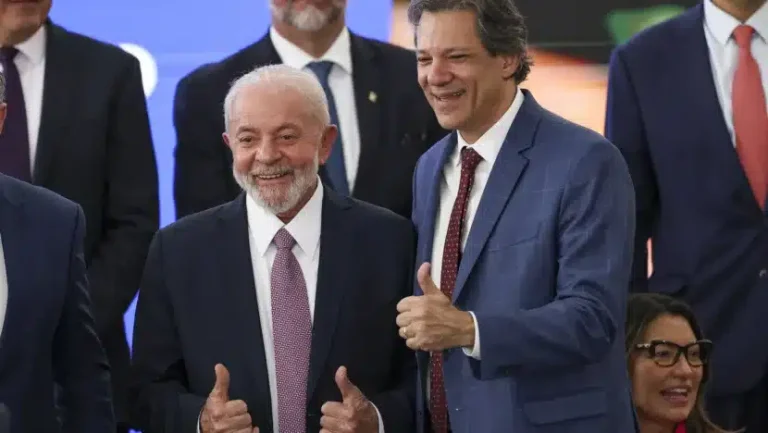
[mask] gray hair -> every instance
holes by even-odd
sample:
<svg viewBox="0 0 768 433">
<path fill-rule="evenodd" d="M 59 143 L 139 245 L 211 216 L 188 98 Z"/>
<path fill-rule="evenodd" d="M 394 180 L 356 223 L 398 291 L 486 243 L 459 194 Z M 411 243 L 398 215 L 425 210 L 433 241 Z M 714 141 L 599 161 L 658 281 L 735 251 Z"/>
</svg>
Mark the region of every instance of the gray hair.
<svg viewBox="0 0 768 433">
<path fill-rule="evenodd" d="M 476 15 L 476 30 L 483 46 L 492 56 L 503 55 L 519 56 L 520 62 L 512 78 L 519 84 L 527 78 L 533 63 L 527 51 L 527 28 L 522 15 L 513 0 L 411 0 L 408 10 L 408 20 L 416 29 L 424 12 L 461 11 L 470 11 Z"/>
<path fill-rule="evenodd" d="M 234 104 L 239 93 L 245 88 L 259 84 L 267 84 L 271 87 L 279 87 L 286 90 L 290 89 L 295 90 L 302 94 L 313 116 L 324 125 L 330 124 L 330 117 L 326 95 L 319 81 L 313 73 L 305 71 L 282 64 L 276 64 L 260 67 L 242 76 L 234 81 L 224 100 L 224 116 L 225 126 L 228 130 Z"/>
<path fill-rule="evenodd" d="M 4 103 L 6 98 L 6 88 L 4 72 L 1 67 L 0 70 L 0 103 Z"/>
</svg>

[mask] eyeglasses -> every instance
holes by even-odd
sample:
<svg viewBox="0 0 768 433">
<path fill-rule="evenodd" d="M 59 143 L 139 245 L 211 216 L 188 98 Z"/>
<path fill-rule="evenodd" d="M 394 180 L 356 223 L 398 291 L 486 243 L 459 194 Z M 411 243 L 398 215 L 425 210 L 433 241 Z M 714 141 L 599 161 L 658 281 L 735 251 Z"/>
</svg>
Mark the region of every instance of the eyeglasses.
<svg viewBox="0 0 768 433">
<path fill-rule="evenodd" d="M 701 340 L 682 346 L 672 342 L 660 340 L 654 340 L 648 343 L 637 344 L 634 349 L 645 351 L 652 360 L 658 365 L 664 367 L 671 367 L 677 363 L 681 355 L 684 355 L 689 365 L 693 367 L 698 367 L 707 364 L 710 356 L 713 344 L 710 340 Z"/>
</svg>

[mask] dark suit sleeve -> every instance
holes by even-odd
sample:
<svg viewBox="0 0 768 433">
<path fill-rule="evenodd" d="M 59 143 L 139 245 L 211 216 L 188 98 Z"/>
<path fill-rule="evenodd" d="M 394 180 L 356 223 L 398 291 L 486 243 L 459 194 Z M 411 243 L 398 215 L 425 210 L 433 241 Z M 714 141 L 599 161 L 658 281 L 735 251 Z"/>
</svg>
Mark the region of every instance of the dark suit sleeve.
<svg viewBox="0 0 768 433">
<path fill-rule="evenodd" d="M 91 315 L 83 248 L 85 219 L 79 206 L 74 216 L 73 232 L 69 266 L 68 284 L 60 320 L 54 336 L 53 347 L 53 369 L 56 383 L 61 384 L 62 402 L 67 412 L 62 431 L 66 433 L 114 433 L 115 423 L 112 405 L 109 369 L 103 349 L 94 329 L 94 322 Z"/>
<path fill-rule="evenodd" d="M 635 244 L 631 290 L 637 292 L 647 292 L 648 262 L 648 241 L 651 236 L 658 209 L 657 188 L 642 118 L 635 91 L 627 66 L 622 57 L 621 49 L 614 51 L 610 61 L 605 131 L 606 136 L 621 152 L 628 166 L 634 184 L 637 211 Z"/>
<path fill-rule="evenodd" d="M 624 338 L 619 332 L 624 321 L 628 286 L 631 270 L 631 244 L 634 234 L 635 209 L 631 181 L 624 162 L 616 149 L 607 142 L 599 142 L 574 163 L 562 196 L 558 217 L 558 268 L 556 294 L 553 301 L 541 307 L 507 314 L 476 312 L 481 346 L 481 361 L 470 360 L 481 379 L 494 377 L 507 368 L 529 370 L 554 369 L 594 363 L 606 356 L 617 338 Z"/>
<path fill-rule="evenodd" d="M 223 131 L 218 120 L 223 113 L 212 113 L 213 107 L 217 106 L 216 101 L 212 101 L 201 84 L 187 77 L 178 84 L 174 101 L 173 116 L 177 139 L 175 152 L 174 195 L 177 219 L 222 204 L 234 198 L 237 193 L 232 187 L 233 182 L 230 162 L 227 158 L 228 151 L 221 135 Z"/>
<path fill-rule="evenodd" d="M 89 277 L 92 288 L 93 310 L 100 335 L 116 323 L 122 324 L 122 318 L 137 292 L 148 247 L 152 237 L 159 225 L 157 170 L 139 64 L 135 58 L 131 57 L 118 80 L 118 86 L 110 108 L 107 143 L 108 165 L 104 170 L 107 176 L 104 231 L 99 244 L 93 254 L 89 270 Z"/>
<path fill-rule="evenodd" d="M 392 388 L 385 392 L 369 397 L 380 413 L 386 433 L 409 432 L 415 431 L 415 389 L 417 374 L 417 370 L 415 353 L 407 347 L 404 340 L 399 337 L 397 325 L 393 323 L 393 337 L 396 341 L 395 345 L 397 349 L 394 354 L 394 368 L 391 375 Z M 415 257 L 415 235 L 409 221 L 406 234 L 397 245 L 402 245 L 403 253 L 399 256 L 403 259 L 399 269 L 406 269 L 402 286 L 399 291 L 399 300 L 412 294 L 415 279 L 414 275 Z"/>
<path fill-rule="evenodd" d="M 198 416 L 207 398 L 189 393 L 187 389 L 187 374 L 182 352 L 180 339 L 175 326 L 175 316 L 164 278 L 163 233 L 159 231 L 152 243 L 145 268 L 135 318 L 133 357 L 133 383 L 131 391 L 131 411 L 132 425 L 145 433 L 192 433 L 196 432 Z"/>
</svg>

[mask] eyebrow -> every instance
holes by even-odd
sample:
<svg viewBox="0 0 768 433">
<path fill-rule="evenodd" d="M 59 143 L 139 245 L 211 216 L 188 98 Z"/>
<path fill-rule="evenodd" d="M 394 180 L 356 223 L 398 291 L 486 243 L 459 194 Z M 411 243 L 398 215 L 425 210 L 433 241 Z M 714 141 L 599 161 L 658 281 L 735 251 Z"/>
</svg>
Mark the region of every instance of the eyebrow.
<svg viewBox="0 0 768 433">
<path fill-rule="evenodd" d="M 462 52 L 462 53 L 471 51 L 470 47 L 464 47 L 458 46 L 460 47 L 451 47 L 443 49 L 439 49 L 437 50 L 439 54 L 446 55 L 454 54 L 458 52 Z M 420 49 L 416 51 L 417 55 L 424 54 L 428 54 L 426 50 Z"/>
</svg>

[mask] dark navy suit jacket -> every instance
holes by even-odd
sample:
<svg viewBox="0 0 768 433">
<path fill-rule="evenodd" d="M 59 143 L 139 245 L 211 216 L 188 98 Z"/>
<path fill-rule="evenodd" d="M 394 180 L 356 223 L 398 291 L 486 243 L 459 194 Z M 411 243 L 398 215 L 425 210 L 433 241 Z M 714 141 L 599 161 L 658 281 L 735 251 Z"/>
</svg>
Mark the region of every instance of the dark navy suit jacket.
<svg viewBox="0 0 768 433">
<path fill-rule="evenodd" d="M 609 80 L 606 135 L 623 153 L 634 181 L 637 205 L 637 220 L 633 290 L 665 293 L 688 301 L 701 322 L 706 336 L 714 340 L 712 391 L 717 394 L 739 393 L 755 387 L 768 369 L 768 330 L 764 325 L 768 302 L 768 217 L 755 200 L 727 129 L 716 91 L 703 26 L 703 5 L 698 5 L 682 15 L 643 32 L 615 51 L 611 60 Z M 652 237 L 653 275 L 648 279 L 646 243 Z"/>
<path fill-rule="evenodd" d="M 241 194 L 234 201 L 185 218 L 159 232 L 152 244 L 137 307 L 134 354 L 136 384 L 134 423 L 145 433 L 195 432 L 199 414 L 215 382 L 214 365 L 222 362 L 231 373 L 230 400 L 241 399 L 246 402 L 254 424 L 263 433 L 273 433 L 271 399 L 248 236 L 245 196 Z M 342 401 L 334 379 L 335 372 L 342 365 L 347 367 L 350 380 L 377 406 L 387 433 L 409 433 L 413 431 L 414 411 L 415 357 L 398 335 L 396 304 L 412 292 L 415 238 L 411 222 L 384 209 L 339 195 L 326 188 L 323 200 L 318 277 L 307 393 L 307 433 L 320 431 L 320 407 L 327 401 Z"/>
<path fill-rule="evenodd" d="M 0 341 L 0 402 L 5 404 L 11 412 L 10 433 L 111 433 L 116 430 L 111 397 L 109 368 L 91 316 L 83 248 L 85 225 L 83 213 L 78 205 L 49 191 L 0 174 L 0 229 L 8 286 L 8 300 Z M 61 385 L 61 403 L 66 413 L 60 425 L 54 403 L 54 383 Z"/>
<path fill-rule="evenodd" d="M 453 433 L 611 433 L 635 431 L 624 349 L 624 324 L 634 230 L 634 202 L 630 177 L 619 151 L 598 134 L 564 120 L 539 106 L 529 91 L 523 90 L 525 98 L 495 161 L 471 227 L 459 267 L 453 302 L 460 309 L 475 312 L 479 329 L 481 359 L 477 361 L 455 348 L 445 352 L 444 374 L 451 426 Z M 418 264 L 431 259 L 443 168 L 457 144 L 455 133 L 433 146 L 419 161 L 415 174 L 413 219 L 418 229 Z M 418 394 L 419 431 L 425 431 L 424 392 Z M 423 387 L 428 362 L 426 353 L 419 352 L 420 391 Z"/>
</svg>

